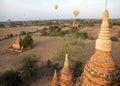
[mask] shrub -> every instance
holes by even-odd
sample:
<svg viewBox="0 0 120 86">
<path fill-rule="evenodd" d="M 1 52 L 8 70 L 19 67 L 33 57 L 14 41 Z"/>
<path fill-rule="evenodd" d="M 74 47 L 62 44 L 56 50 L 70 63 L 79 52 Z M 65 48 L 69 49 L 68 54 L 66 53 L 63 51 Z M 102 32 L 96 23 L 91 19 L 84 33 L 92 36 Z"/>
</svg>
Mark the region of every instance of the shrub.
<svg viewBox="0 0 120 86">
<path fill-rule="evenodd" d="M 84 39 L 88 38 L 88 34 L 85 32 L 78 32 L 77 31 L 76 36 L 78 39 L 79 37 L 83 39 Z"/>
<path fill-rule="evenodd" d="M 67 33 L 69 32 L 67 31 L 61 31 L 61 27 L 60 29 L 57 25 L 53 25 L 49 27 L 49 31 L 48 35 L 53 36 L 63 36 Z"/>
<path fill-rule="evenodd" d="M 53 25 L 49 26 L 49 32 L 57 31 L 59 29 L 57 25 Z"/>
<path fill-rule="evenodd" d="M 4 39 L 7 39 L 9 37 L 4 37 Z"/>
<path fill-rule="evenodd" d="M 14 71 L 7 71 L 1 75 L 0 78 L 0 86 L 20 86 L 22 82 L 18 72 Z"/>
<path fill-rule="evenodd" d="M 113 41 L 118 41 L 118 38 L 116 36 L 112 36 L 111 39 Z"/>
<path fill-rule="evenodd" d="M 9 34 L 8 33 L 7 38 L 9 38 L 13 37 L 13 34 Z"/>
<path fill-rule="evenodd" d="M 74 77 L 79 77 L 83 71 L 84 64 L 80 61 L 75 61 L 73 64 Z"/>
<path fill-rule="evenodd" d="M 78 28 L 76 27 L 70 27 L 70 31 L 73 32 L 77 32 L 78 30 Z"/>
<path fill-rule="evenodd" d="M 32 54 L 30 54 L 22 56 L 23 60 L 22 58 L 20 70 L 22 74 L 21 75 L 21 76 L 23 80 L 28 79 L 29 79 L 29 77 L 35 76 L 36 72 L 38 68 L 38 64 L 39 60 L 37 59 L 36 55 Z"/>
<path fill-rule="evenodd" d="M 42 30 L 41 32 L 41 36 L 47 36 L 48 34 L 46 30 Z"/>
<path fill-rule="evenodd" d="M 118 31 L 118 35 L 120 38 L 120 31 Z"/>
<path fill-rule="evenodd" d="M 43 30 L 48 30 L 47 27 L 44 27 Z"/>
<path fill-rule="evenodd" d="M 90 40 L 94 40 L 95 38 L 92 36 L 89 37 Z"/>
<path fill-rule="evenodd" d="M 94 23 L 93 22 L 89 22 L 88 21 L 87 26 L 94 26 Z"/>
<path fill-rule="evenodd" d="M 26 35 L 27 33 L 25 31 L 21 31 L 20 35 Z"/>
<path fill-rule="evenodd" d="M 56 36 L 63 36 L 67 33 L 64 31 L 58 31 L 57 33 L 56 31 Z"/>
<path fill-rule="evenodd" d="M 32 43 L 33 45 L 33 40 L 31 36 L 30 35 L 26 35 L 25 37 L 21 42 L 22 46 L 25 48 L 31 47 Z"/>
</svg>

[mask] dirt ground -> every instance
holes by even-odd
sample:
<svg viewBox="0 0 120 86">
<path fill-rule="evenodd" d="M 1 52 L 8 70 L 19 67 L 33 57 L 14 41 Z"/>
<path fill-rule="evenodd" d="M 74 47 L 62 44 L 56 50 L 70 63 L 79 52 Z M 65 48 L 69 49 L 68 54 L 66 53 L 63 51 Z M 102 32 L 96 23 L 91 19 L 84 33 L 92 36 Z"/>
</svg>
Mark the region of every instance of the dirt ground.
<svg viewBox="0 0 120 86">
<path fill-rule="evenodd" d="M 33 53 L 40 57 L 41 57 L 42 62 L 43 61 L 47 61 L 45 60 L 51 59 L 53 58 L 55 53 L 58 48 L 61 41 L 59 40 L 62 38 L 58 37 L 52 37 L 44 36 L 40 36 L 39 33 L 37 33 L 32 36 L 34 40 L 34 43 L 33 48 L 22 53 L 18 53 L 6 50 L 11 46 L 13 40 L 15 40 L 15 37 L 13 38 L 8 39 L 0 41 L 0 72 L 3 72 L 10 69 L 16 69 L 19 65 L 19 60 L 20 60 L 22 55 L 30 53 Z M 35 31 L 37 29 L 41 29 L 44 27 L 42 26 L 33 26 L 31 27 L 27 27 L 13 28 L 9 28 L 1 29 L 0 27 L 0 37 L 3 37 L 10 33 L 17 34 L 21 32 L 22 31 Z M 120 67 L 120 41 L 116 42 L 112 42 L 113 47 L 112 51 L 113 57 L 115 60 L 116 64 Z M 80 30 L 80 31 L 84 31 L 88 33 L 89 36 L 94 36 L 92 37 L 97 38 L 100 27 L 87 27 L 85 28 Z M 88 54 L 88 60 L 90 57 L 94 52 L 95 48 L 94 49 L 95 45 L 95 40 L 91 40 L 87 39 L 88 40 L 85 40 L 86 45 Z M 47 77 L 43 77 L 42 79 L 39 79 L 32 84 L 31 86 L 48 86 L 50 84 L 51 78 Z M 120 30 L 120 26 L 117 26 L 113 27 L 113 29 L 110 29 L 111 32 L 111 36 L 117 35 L 118 30 Z"/>
</svg>

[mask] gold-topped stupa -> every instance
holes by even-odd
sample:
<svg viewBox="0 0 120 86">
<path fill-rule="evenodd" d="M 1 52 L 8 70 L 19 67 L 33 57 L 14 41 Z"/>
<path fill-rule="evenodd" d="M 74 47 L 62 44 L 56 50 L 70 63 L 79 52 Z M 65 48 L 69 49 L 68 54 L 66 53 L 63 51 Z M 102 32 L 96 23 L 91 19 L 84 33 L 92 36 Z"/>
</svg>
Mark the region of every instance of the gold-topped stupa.
<svg viewBox="0 0 120 86">
<path fill-rule="evenodd" d="M 60 86 L 73 86 L 72 77 L 72 72 L 71 72 L 69 63 L 68 58 L 68 54 L 66 54 L 65 63 L 64 61 L 64 66 L 61 71 L 60 84 Z"/>
<path fill-rule="evenodd" d="M 82 86 L 120 86 L 120 71 L 119 71 L 117 66 L 116 65 L 115 61 L 113 59 L 111 51 L 112 51 L 110 36 L 109 28 L 109 24 L 108 20 L 109 16 L 109 13 L 107 9 L 105 9 L 103 15 L 103 17 L 101 27 L 98 38 L 96 41 L 96 45 L 95 48 L 96 48 L 95 52 L 91 57 L 90 59 L 86 64 L 84 68 L 84 71 L 81 77 L 82 77 Z"/>
<path fill-rule="evenodd" d="M 22 40 L 20 36 L 18 34 L 18 38 L 17 36 L 16 40 L 13 41 L 12 45 L 13 49 L 16 49 L 21 50 L 21 42 Z"/>
</svg>

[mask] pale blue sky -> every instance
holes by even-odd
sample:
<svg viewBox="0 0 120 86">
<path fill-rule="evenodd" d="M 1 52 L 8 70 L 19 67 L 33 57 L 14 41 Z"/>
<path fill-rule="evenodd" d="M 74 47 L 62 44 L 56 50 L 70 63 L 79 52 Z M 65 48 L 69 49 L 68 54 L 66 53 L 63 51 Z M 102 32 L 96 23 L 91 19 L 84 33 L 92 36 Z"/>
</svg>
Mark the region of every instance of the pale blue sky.
<svg viewBox="0 0 120 86">
<path fill-rule="evenodd" d="M 80 13 L 77 18 L 83 19 L 84 18 L 100 18 L 102 17 L 102 13 L 104 9 L 105 5 L 105 0 L 0 0 L 0 21 L 8 21 L 6 20 L 10 19 L 14 21 L 23 20 L 32 20 L 55 19 L 71 19 L 75 18 L 73 14 L 73 10 L 76 9 L 77 9 L 81 12 Z M 110 18 L 120 18 L 120 0 L 108 0 L 108 6 L 107 6 L 110 13 Z M 55 4 L 59 5 L 59 6 L 58 10 L 55 10 L 54 7 Z"/>
</svg>

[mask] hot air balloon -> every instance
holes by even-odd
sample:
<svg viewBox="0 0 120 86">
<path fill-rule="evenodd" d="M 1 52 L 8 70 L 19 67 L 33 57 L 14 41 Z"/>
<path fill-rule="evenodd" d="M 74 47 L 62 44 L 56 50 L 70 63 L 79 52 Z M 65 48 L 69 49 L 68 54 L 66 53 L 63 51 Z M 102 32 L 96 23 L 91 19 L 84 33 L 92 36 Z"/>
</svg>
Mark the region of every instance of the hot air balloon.
<svg viewBox="0 0 120 86">
<path fill-rule="evenodd" d="M 78 16 L 79 12 L 78 10 L 74 10 L 73 13 L 75 17 Z"/>
<path fill-rule="evenodd" d="M 59 9 L 58 8 L 58 5 L 54 5 L 55 10 Z"/>
</svg>

